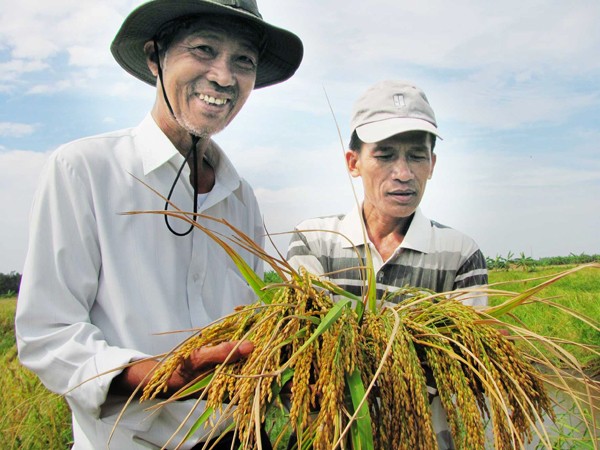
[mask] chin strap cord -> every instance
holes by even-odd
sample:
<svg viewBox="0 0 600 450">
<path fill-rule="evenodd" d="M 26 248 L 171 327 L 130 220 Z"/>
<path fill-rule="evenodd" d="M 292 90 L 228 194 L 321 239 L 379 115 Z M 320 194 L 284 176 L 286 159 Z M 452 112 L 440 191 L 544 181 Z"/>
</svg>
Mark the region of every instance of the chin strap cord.
<svg viewBox="0 0 600 450">
<path fill-rule="evenodd" d="M 167 106 L 173 118 L 176 118 L 168 98 L 165 89 L 163 81 L 163 73 L 160 61 L 160 56 L 159 51 L 158 44 L 156 39 L 153 40 L 154 49 L 154 53 L 156 60 L 157 67 L 158 77 L 160 81 L 162 93 Z"/>
<path fill-rule="evenodd" d="M 198 191 L 197 184 L 198 168 L 199 164 L 198 159 L 197 144 L 200 138 L 190 133 L 192 143 L 190 148 L 185 157 L 184 161 L 179 169 L 171 187 L 163 210 L 167 213 L 169 204 L 176 185 L 186 164 L 192 155 L 192 175 L 191 179 L 193 186 L 193 221 L 196 221 L 196 215 L 198 211 Z M 172 116 L 177 120 L 167 96 L 163 81 L 163 73 L 160 60 L 158 45 L 155 38 L 153 42 L 158 74 L 165 102 Z M 170 232 L 177 236 L 185 236 L 191 233 L 194 227 L 193 223 L 188 230 L 184 232 L 178 232 L 173 229 L 169 222 L 169 216 L 165 213 L 165 223 Z"/>
<path fill-rule="evenodd" d="M 191 155 L 192 157 L 192 171 L 193 196 L 194 200 L 193 205 L 193 210 L 194 216 L 191 218 L 196 222 L 196 215 L 198 211 L 198 195 L 197 180 L 196 180 L 198 172 L 198 153 L 196 147 L 199 140 L 199 136 L 191 135 L 192 143 L 183 163 L 179 169 L 168 194 L 164 209 L 167 212 L 173 192 L 183 170 Z M 186 232 L 176 232 L 171 226 L 169 222 L 169 215 L 165 215 L 165 222 L 168 229 L 176 236 L 186 236 L 193 230 L 194 226 L 193 223 Z"/>
</svg>

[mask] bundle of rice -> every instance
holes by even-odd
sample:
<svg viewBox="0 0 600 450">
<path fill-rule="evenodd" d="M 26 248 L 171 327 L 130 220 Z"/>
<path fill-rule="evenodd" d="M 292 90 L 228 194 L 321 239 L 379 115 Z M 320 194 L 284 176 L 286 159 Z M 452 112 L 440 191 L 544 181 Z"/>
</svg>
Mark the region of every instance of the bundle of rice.
<svg viewBox="0 0 600 450">
<path fill-rule="evenodd" d="M 173 395 L 172 400 L 191 395 L 206 400 L 207 408 L 201 419 L 190 427 L 190 433 L 202 426 L 215 426 L 215 422 L 233 418 L 232 425 L 244 449 L 261 448 L 260 431 L 268 418 L 284 414 L 286 427 L 270 434 L 275 448 L 287 448 L 290 432 L 294 437 L 293 449 L 437 449 L 428 396 L 433 383 L 446 413 L 454 445 L 459 449 L 480 449 L 486 446 L 486 427 L 492 429 L 494 449 L 523 448 L 534 436 L 551 449 L 542 417 L 554 418 L 553 407 L 544 387 L 549 380 L 563 380 L 567 372 L 540 354 L 539 345 L 562 349 L 557 354 L 571 376 L 575 376 L 587 386 L 587 396 L 565 391 L 576 397 L 577 404 L 592 409 L 598 397 L 599 385 L 584 374 L 574 358 L 557 343 L 519 327 L 505 323 L 500 319 L 566 273 L 519 294 L 515 294 L 499 306 L 477 310 L 460 302 L 468 292 L 431 293 L 407 287 L 393 294 L 410 298 L 397 305 L 376 301 L 372 290 L 367 288 L 365 298 L 356 297 L 328 281 L 307 273 L 294 271 L 284 260 L 271 257 L 240 232 L 221 220 L 202 216 L 223 223 L 233 231 L 232 237 L 222 236 L 199 224 L 188 214 L 176 210 L 166 213 L 193 224 L 211 236 L 234 260 L 258 296 L 257 302 L 237 311 L 188 338 L 162 361 L 144 390 L 142 401 L 165 391 L 168 378 L 194 349 L 227 341 L 250 340 L 256 346 L 247 359 L 219 365 L 199 378 L 196 383 Z M 234 249 L 232 242 L 264 259 L 283 281 L 275 284 L 266 284 L 255 274 Z M 593 422 L 587 425 L 594 434 L 595 427 Z M 332 294 L 343 300 L 332 302 Z M 599 331 L 596 321 L 589 321 Z"/>
</svg>

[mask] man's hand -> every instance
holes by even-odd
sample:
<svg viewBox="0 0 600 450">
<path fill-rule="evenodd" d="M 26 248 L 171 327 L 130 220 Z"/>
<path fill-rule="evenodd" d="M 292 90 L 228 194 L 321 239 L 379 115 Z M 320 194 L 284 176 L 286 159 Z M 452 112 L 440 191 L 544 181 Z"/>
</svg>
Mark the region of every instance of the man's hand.
<svg viewBox="0 0 600 450">
<path fill-rule="evenodd" d="M 253 343 L 249 341 L 243 341 L 238 345 L 238 341 L 231 341 L 212 346 L 206 346 L 195 350 L 175 371 L 168 382 L 168 389 L 164 396 L 168 396 L 185 386 L 201 374 L 217 364 L 225 362 L 232 363 L 248 356 L 254 349 Z M 151 378 L 151 373 L 158 365 L 158 361 L 144 360 L 127 368 L 112 381 L 109 392 L 113 394 L 130 395 L 137 387 L 139 394 Z"/>
</svg>

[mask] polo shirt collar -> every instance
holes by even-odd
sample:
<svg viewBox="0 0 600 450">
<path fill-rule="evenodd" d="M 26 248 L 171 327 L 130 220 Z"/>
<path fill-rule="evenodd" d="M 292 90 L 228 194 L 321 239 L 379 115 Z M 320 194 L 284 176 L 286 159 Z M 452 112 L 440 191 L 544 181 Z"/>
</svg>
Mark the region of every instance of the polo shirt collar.
<svg viewBox="0 0 600 450">
<path fill-rule="evenodd" d="M 399 248 L 405 248 L 424 253 L 428 253 L 431 246 L 432 234 L 432 227 L 431 222 L 422 212 L 420 208 L 417 208 L 408 230 Z M 358 247 L 364 245 L 364 236 L 362 228 L 362 205 L 353 208 L 342 220 L 340 227 L 340 233 L 345 236 Z M 344 238 L 343 248 L 349 248 L 353 246 Z M 366 239 L 372 244 L 367 236 Z"/>
<path fill-rule="evenodd" d="M 423 253 L 427 253 L 430 251 L 432 238 L 432 226 L 431 222 L 422 212 L 419 207 L 417 208 L 412 221 L 400 247 L 414 250 Z"/>
<path fill-rule="evenodd" d="M 342 219 L 339 230 L 342 236 L 346 237 L 348 239 L 342 239 L 343 243 L 342 248 L 350 248 L 354 245 L 358 247 L 363 246 L 365 239 L 369 240 L 367 235 L 363 233 L 362 203 L 361 205 L 355 205 L 353 209 Z"/>
</svg>

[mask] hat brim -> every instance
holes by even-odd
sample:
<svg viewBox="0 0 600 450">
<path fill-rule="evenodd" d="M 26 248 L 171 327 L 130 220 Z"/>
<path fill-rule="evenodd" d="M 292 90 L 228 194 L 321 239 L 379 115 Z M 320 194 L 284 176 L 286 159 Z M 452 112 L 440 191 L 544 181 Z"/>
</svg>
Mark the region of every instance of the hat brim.
<svg viewBox="0 0 600 450">
<path fill-rule="evenodd" d="M 224 14 L 240 17 L 260 25 L 265 31 L 265 47 L 258 64 L 255 84 L 255 88 L 261 88 L 281 82 L 291 77 L 300 65 L 303 57 L 303 45 L 298 36 L 286 30 L 271 25 L 254 15 L 242 9 L 237 9 L 205 0 L 156 0 L 141 5 L 127 17 L 111 44 L 111 52 L 118 63 L 128 72 L 137 78 L 151 85 L 156 85 L 156 78 L 148 68 L 144 47 L 145 43 L 152 39 L 161 26 L 170 21 L 183 16 L 207 14 Z"/>
<path fill-rule="evenodd" d="M 437 127 L 425 120 L 413 118 L 391 118 L 388 119 L 372 122 L 358 126 L 355 131 L 362 142 L 369 143 L 373 143 L 381 141 L 398 134 L 413 131 L 422 131 L 431 133 L 442 139 L 438 132 Z"/>
</svg>

